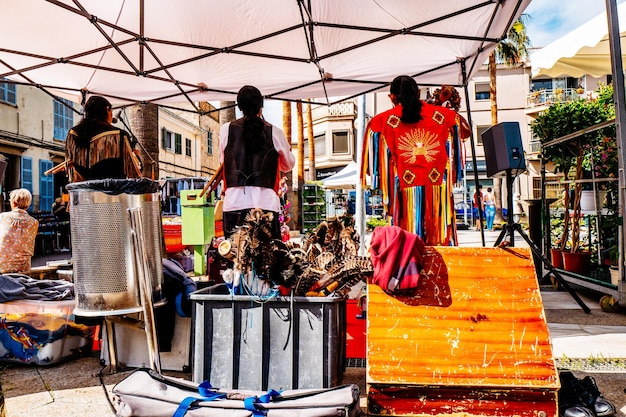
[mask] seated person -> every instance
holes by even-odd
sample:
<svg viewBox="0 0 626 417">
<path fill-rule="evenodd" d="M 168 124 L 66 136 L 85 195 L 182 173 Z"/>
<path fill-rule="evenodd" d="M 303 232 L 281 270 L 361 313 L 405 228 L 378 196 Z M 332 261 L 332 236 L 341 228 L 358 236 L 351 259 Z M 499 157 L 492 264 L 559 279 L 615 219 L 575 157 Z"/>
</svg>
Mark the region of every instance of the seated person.
<svg viewBox="0 0 626 417">
<path fill-rule="evenodd" d="M 12 211 L 8 212 L 0 213 L 0 273 L 23 273 L 29 271 L 31 267 L 31 258 L 34 253 L 35 241 L 39 224 L 38 221 L 29 215 L 25 210 L 30 206 L 32 199 L 32 194 L 26 189 L 17 189 L 10 192 L 9 197 Z"/>
</svg>

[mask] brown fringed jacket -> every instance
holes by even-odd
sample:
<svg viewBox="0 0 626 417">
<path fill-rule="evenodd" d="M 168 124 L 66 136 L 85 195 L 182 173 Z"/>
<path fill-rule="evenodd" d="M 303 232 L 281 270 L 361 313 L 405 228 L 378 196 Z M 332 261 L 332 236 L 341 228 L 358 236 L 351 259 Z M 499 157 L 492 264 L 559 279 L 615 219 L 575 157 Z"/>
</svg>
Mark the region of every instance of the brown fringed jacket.
<svg viewBox="0 0 626 417">
<path fill-rule="evenodd" d="M 91 123 L 84 123 L 74 127 L 68 133 L 66 140 L 66 158 L 68 178 L 70 182 L 110 178 L 138 178 L 141 173 L 140 164 L 134 152 L 128 133 L 106 123 L 95 121 Z"/>
</svg>

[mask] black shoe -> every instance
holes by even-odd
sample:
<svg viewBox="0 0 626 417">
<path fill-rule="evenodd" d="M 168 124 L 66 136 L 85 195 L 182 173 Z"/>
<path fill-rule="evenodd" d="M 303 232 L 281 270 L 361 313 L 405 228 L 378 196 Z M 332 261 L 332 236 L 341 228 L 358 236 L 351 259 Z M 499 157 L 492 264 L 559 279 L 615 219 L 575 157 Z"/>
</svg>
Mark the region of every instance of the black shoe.
<svg viewBox="0 0 626 417">
<path fill-rule="evenodd" d="M 610 416 L 616 413 L 616 409 L 613 404 L 604 398 L 598 388 L 594 378 L 590 376 L 586 376 L 575 385 L 578 392 L 578 395 L 581 400 L 588 408 L 593 408 L 598 417 Z"/>
<path fill-rule="evenodd" d="M 558 397 L 559 417 L 596 417 L 595 411 L 591 408 L 587 407 L 579 397 L 578 392 L 577 385 L 579 385 L 580 380 L 573 375 L 570 371 L 561 371 L 559 374 L 559 378 L 561 385 L 561 387 L 558 392 Z"/>
<path fill-rule="evenodd" d="M 581 405 L 576 405 L 563 409 L 559 406 L 559 413 L 560 417 L 594 417 L 597 415 L 593 411 L 584 405 L 580 404 Z"/>
</svg>

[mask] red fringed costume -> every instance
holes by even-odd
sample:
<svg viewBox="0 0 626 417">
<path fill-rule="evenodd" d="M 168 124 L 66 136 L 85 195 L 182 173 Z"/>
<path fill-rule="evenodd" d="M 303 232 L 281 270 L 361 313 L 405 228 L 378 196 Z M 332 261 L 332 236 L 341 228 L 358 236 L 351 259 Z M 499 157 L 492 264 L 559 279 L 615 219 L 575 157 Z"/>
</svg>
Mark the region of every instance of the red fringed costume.
<svg viewBox="0 0 626 417">
<path fill-rule="evenodd" d="M 372 177 L 372 188 L 381 190 L 386 214 L 392 218 L 392 223 L 410 232 L 418 234 L 427 245 L 457 245 L 454 204 L 452 192 L 453 186 L 461 180 L 464 161 L 464 147 L 460 141 L 469 137 L 470 133 L 467 123 L 458 113 L 451 109 L 422 102 L 422 120 L 417 123 L 406 124 L 401 122 L 402 106 L 398 105 L 391 109 L 376 116 L 369 123 L 365 133 L 363 151 L 363 167 L 361 178 L 363 185 L 367 173 Z"/>
</svg>

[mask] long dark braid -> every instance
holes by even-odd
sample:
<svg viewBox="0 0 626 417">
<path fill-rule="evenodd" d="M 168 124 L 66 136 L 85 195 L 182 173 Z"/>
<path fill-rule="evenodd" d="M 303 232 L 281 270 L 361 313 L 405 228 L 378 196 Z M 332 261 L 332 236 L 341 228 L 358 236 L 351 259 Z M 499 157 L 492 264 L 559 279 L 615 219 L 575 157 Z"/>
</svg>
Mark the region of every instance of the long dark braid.
<svg viewBox="0 0 626 417">
<path fill-rule="evenodd" d="M 245 143 L 246 152 L 254 152 L 264 143 L 266 132 L 264 123 L 259 115 L 260 111 L 263 106 L 263 98 L 259 90 L 255 86 L 246 85 L 239 90 L 237 97 L 237 103 L 244 116 L 242 137 L 243 136 Z"/>
<path fill-rule="evenodd" d="M 422 104 L 419 98 L 419 92 L 417 84 L 413 78 L 405 75 L 394 78 L 390 87 L 390 92 L 396 96 L 398 101 L 402 106 L 402 112 L 401 121 L 405 123 L 416 123 L 422 120 L 421 111 Z"/>
</svg>

